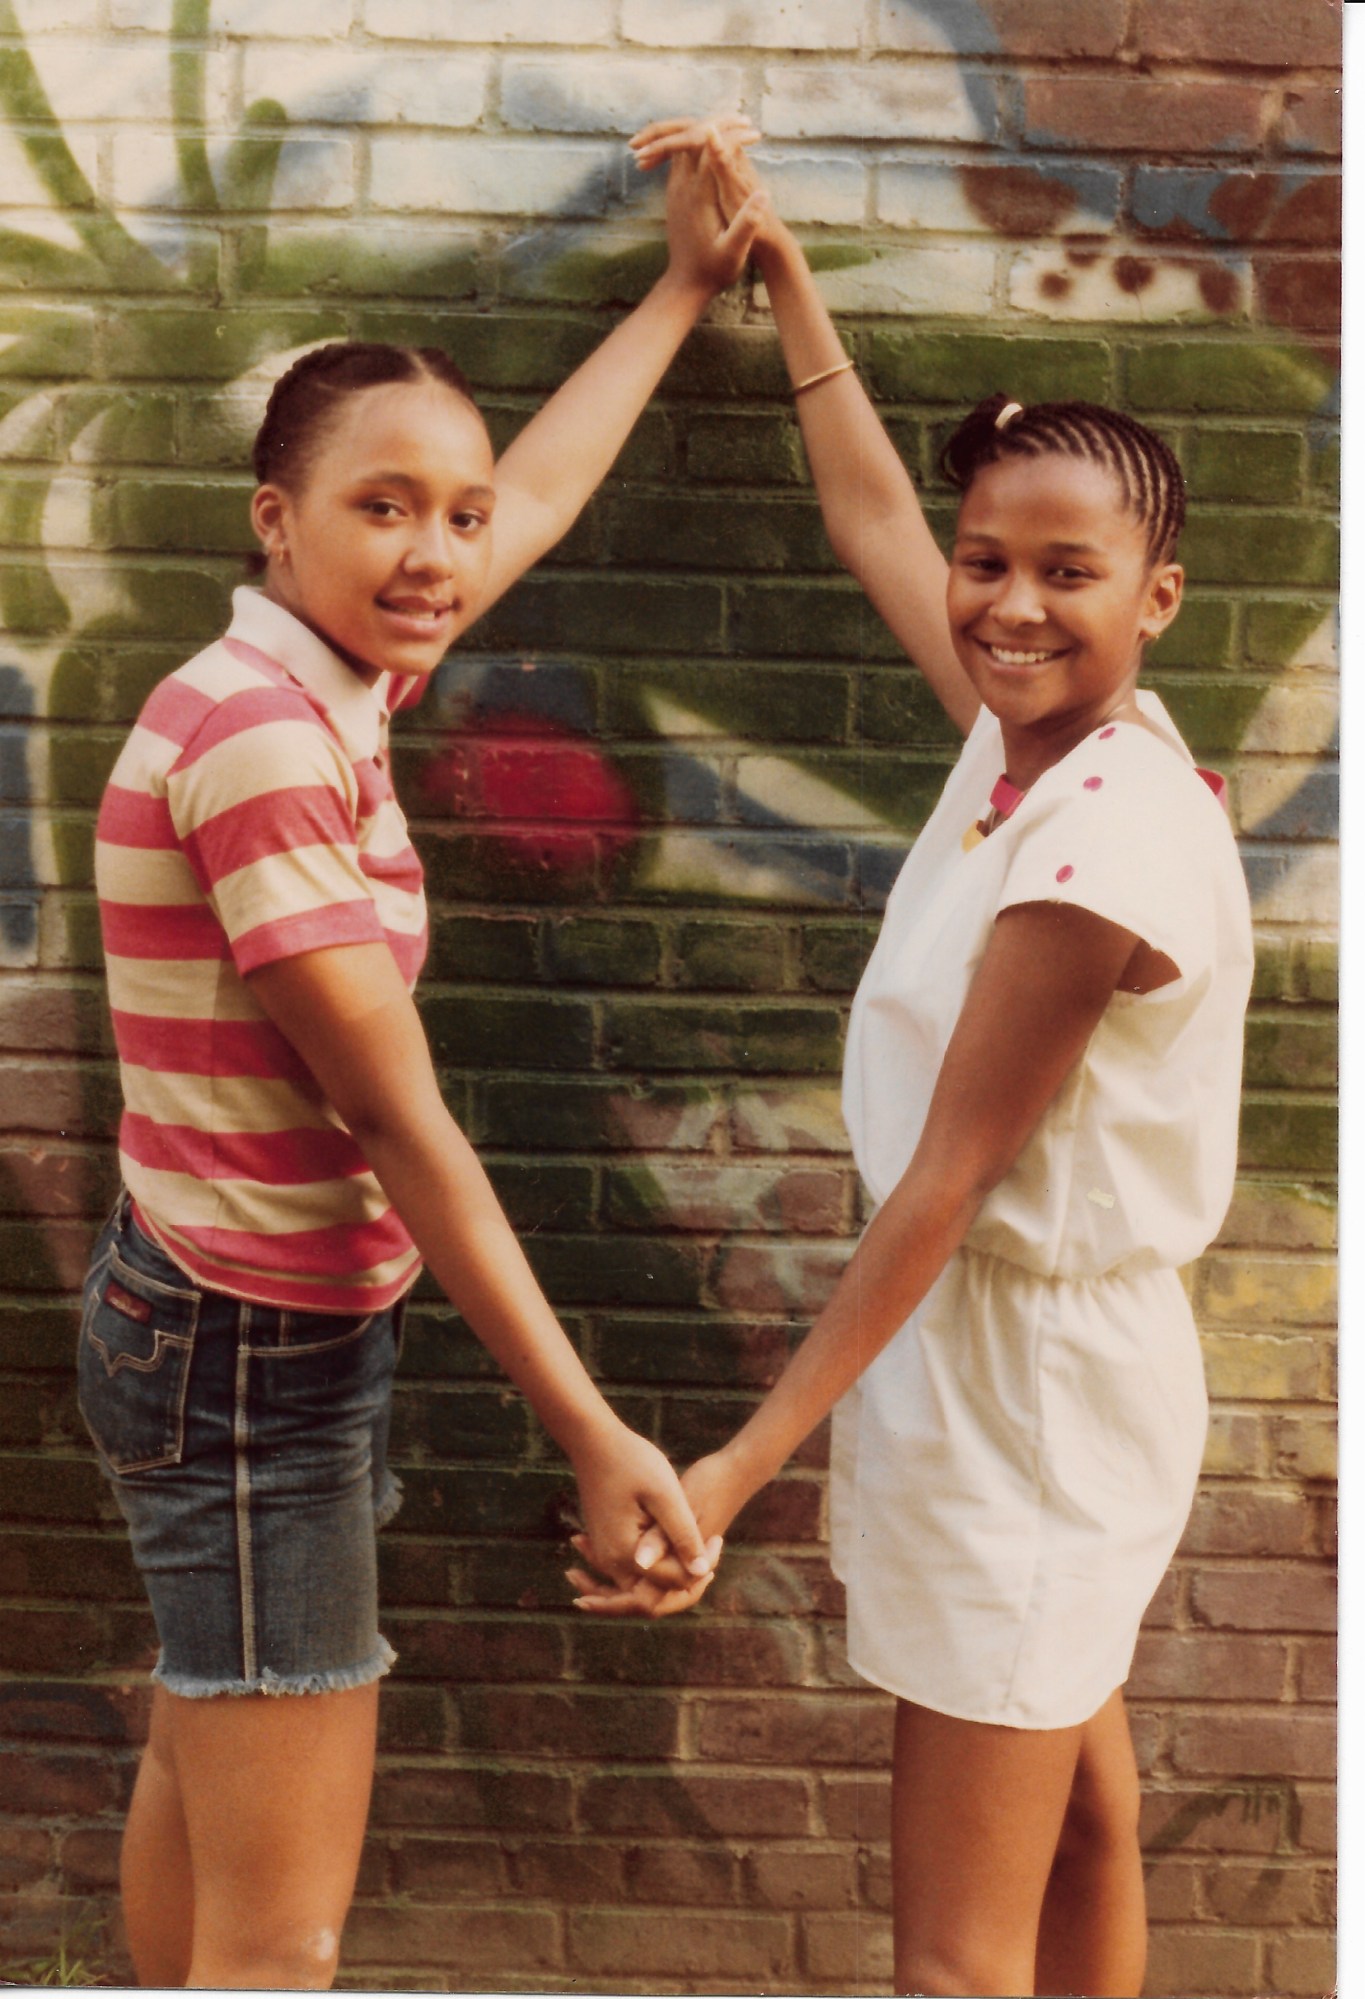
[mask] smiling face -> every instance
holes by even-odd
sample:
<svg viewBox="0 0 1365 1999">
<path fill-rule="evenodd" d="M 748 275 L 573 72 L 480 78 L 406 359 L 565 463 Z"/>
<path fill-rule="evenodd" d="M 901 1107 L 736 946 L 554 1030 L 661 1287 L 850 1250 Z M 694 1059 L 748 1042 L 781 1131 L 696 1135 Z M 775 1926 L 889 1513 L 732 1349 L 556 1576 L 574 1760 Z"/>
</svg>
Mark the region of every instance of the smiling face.
<svg viewBox="0 0 1365 1999">
<path fill-rule="evenodd" d="M 1000 719 L 1008 752 L 1027 783 L 1107 718 L 1130 711 L 1144 645 L 1168 625 L 1179 607 L 1184 572 L 1175 563 L 1151 563 L 1145 531 L 1127 506 L 1112 473 L 1091 461 L 1047 452 L 1036 457 L 1010 456 L 982 467 L 963 496 L 949 573 L 946 611 L 957 656 L 985 705 Z"/>
<path fill-rule="evenodd" d="M 421 379 L 359 389 L 340 403 L 310 452 L 297 487 L 263 485 L 253 498 L 252 520 L 267 554 L 266 594 L 299 617 L 371 684 L 383 670 L 402 675 L 428 675 L 480 611 L 492 553 L 493 453 L 482 419 L 472 405 L 443 383 Z"/>
</svg>

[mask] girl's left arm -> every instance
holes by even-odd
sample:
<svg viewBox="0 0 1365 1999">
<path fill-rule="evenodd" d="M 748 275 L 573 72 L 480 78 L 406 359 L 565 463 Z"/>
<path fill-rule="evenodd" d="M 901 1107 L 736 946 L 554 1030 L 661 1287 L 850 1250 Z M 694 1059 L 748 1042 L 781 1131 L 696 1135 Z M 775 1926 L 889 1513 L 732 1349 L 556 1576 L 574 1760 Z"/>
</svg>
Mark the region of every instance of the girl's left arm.
<svg viewBox="0 0 1365 1999">
<path fill-rule="evenodd" d="M 249 976 L 250 989 L 266 1014 L 306 1063 L 323 1098 L 335 1109 L 364 1154 L 438 1284 L 531 1405 L 574 1465 L 586 1523 L 607 1569 L 624 1582 L 634 1577 L 633 1553 L 648 1521 L 657 1523 L 696 1573 L 712 1566 L 671 1466 L 655 1445 L 631 1431 L 604 1401 L 545 1298 L 481 1164 L 442 1100 L 420 1018 L 386 943 L 326 947 L 260 967 Z"/>
<path fill-rule="evenodd" d="M 689 1469 L 682 1481 L 704 1536 L 722 1535 L 739 1509 L 772 1477 L 911 1315 L 965 1236 L 986 1196 L 1010 1168 L 1081 1055 L 1138 945 L 1135 934 L 1078 906 L 1038 903 L 1008 908 L 997 920 L 943 1061 L 920 1142 L 900 1181 L 873 1218 L 827 1305 L 775 1386 L 730 1443 Z M 667 1614 L 690 1604 L 698 1593 L 651 1535 L 640 1553 L 657 1558 L 647 1581 L 610 1591 L 577 1573 L 581 1607 L 611 1613 Z"/>
<path fill-rule="evenodd" d="M 761 198 L 747 204 L 726 224 L 708 164 L 696 154 L 678 156 L 671 165 L 667 194 L 668 267 L 638 307 L 620 324 L 526 426 L 497 462 L 492 567 L 481 607 L 486 609 L 566 532 L 607 473 L 660 378 L 710 299 L 737 279 L 743 269 L 764 205 Z M 743 119 L 718 121 L 732 144 L 744 145 L 753 135 Z"/>
</svg>

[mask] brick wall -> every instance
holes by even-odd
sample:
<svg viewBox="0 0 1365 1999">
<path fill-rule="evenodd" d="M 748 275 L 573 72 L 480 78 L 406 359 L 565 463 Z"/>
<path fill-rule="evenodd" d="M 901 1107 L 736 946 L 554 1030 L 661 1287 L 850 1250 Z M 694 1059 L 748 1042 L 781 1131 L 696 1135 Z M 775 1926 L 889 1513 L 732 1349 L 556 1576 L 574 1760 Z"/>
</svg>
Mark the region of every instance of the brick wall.
<svg viewBox="0 0 1365 1999">
<path fill-rule="evenodd" d="M 116 1093 L 90 889 L 92 814 L 116 745 L 150 683 L 216 631 L 245 547 L 246 440 L 283 354 L 344 332 L 449 344 L 505 438 L 659 268 L 658 196 L 631 177 L 621 139 L 642 117 L 682 107 L 749 110 L 784 210 L 807 231 L 864 376 L 944 523 L 930 467 L 945 425 L 982 392 L 1114 398 L 1167 431 L 1190 473 L 1189 602 L 1151 671 L 1202 760 L 1226 770 L 1259 922 L 1239 1192 L 1221 1241 L 1191 1276 L 1215 1405 L 1206 1476 L 1183 1547 L 1149 1614 L 1131 1686 L 1151 1872 L 1154 1994 L 1318 1994 L 1331 1986 L 1335 663 L 1333 624 L 1340 9 L 1321 0 L 485 0 L 0 0 L 0 606 L 0 1105 L 0 1964 L 30 1962 L 111 1915 L 118 1828 L 144 1714 L 151 1629 L 73 1406 L 73 1286 L 112 1183 Z M 423 1006 L 451 1105 L 481 1146 L 552 1296 L 619 1408 L 683 1458 L 725 1435 L 771 1374 L 850 1250 L 861 1210 L 836 1106 L 840 1034 L 881 896 L 952 755 L 948 732 L 824 543 L 762 294 L 734 293 L 692 340 L 585 520 L 449 662 L 401 738 L 400 778 L 430 873 L 435 939 Z M 888 1977 L 887 1701 L 851 1682 L 826 1564 L 820 1438 L 750 1510 L 703 1612 L 661 1628 L 590 1625 L 566 1611 L 556 1508 L 569 1483 L 550 1446 L 434 1296 L 424 1294 L 406 1354 L 395 1432 L 409 1499 L 385 1546 L 386 1624 L 403 1657 L 385 1696 L 380 1780 L 344 1970 L 349 1983 L 589 1991 L 878 1990 Z"/>
</svg>

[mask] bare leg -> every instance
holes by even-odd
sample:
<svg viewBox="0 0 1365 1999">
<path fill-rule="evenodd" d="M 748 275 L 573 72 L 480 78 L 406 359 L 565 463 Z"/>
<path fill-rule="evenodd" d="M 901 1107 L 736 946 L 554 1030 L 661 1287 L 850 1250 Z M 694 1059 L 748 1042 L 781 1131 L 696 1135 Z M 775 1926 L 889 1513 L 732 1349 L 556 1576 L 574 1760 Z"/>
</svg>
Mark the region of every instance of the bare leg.
<svg viewBox="0 0 1365 1999">
<path fill-rule="evenodd" d="M 1037 1954 L 1036 1991 L 1047 1994 L 1088 1995 L 1088 1999 L 1128 1999 L 1142 1990 L 1147 1944 L 1145 1901 L 1138 1836 L 1139 1782 L 1122 1694 L 1119 1690 L 1084 1728 L 1073 1787 L 1044 1901 Z"/>
<path fill-rule="evenodd" d="M 892 1787 L 892 1857 L 896 1990 L 904 1994 L 1023 1995 L 1032 1994 L 1040 1913 L 1072 1784 L 1083 1729 L 1027 1730 L 963 1721 L 900 1701 L 897 1708 Z"/>
<path fill-rule="evenodd" d="M 192 1863 L 194 1922 L 188 1984 L 201 1987 L 325 1989 L 335 1974 L 341 1931 L 353 1892 L 372 1785 L 378 1683 L 351 1690 L 316 1695 L 246 1696 L 197 1700 L 166 1696 L 167 1718 Z"/>
<path fill-rule="evenodd" d="M 165 1690 L 157 1684 L 153 1691 L 149 1737 L 139 1768 L 121 1848 L 120 1872 L 122 1903 L 129 1949 L 139 1983 L 145 1987 L 180 1987 L 189 1977 L 193 1934 L 193 1886 L 187 1828 L 174 1763 Z"/>
</svg>

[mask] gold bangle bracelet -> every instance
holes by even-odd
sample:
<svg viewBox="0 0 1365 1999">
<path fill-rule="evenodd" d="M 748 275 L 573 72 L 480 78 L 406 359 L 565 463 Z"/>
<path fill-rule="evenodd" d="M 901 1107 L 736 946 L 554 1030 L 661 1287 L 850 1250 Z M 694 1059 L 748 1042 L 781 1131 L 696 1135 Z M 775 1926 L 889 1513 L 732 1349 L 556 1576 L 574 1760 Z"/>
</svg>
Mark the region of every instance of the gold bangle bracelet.
<svg viewBox="0 0 1365 1999">
<path fill-rule="evenodd" d="M 812 375 L 803 381 L 793 385 L 791 393 L 795 397 L 814 386 L 855 367 L 854 359 L 846 358 L 841 362 Z"/>
</svg>

